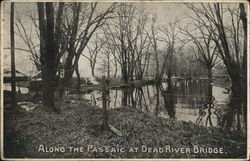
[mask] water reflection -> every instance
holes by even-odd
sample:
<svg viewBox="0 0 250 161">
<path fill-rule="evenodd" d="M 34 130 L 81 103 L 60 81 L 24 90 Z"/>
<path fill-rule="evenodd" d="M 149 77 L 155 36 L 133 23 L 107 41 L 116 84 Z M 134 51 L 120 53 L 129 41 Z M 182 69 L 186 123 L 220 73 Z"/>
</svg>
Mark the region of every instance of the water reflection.
<svg viewBox="0 0 250 161">
<path fill-rule="evenodd" d="M 174 93 L 173 87 L 171 82 L 169 80 L 167 83 L 167 88 L 164 89 L 162 85 L 160 87 L 164 103 L 164 106 L 167 112 L 169 117 L 172 118 L 176 118 L 175 111 L 175 104 L 177 101 L 176 95 Z"/>
<path fill-rule="evenodd" d="M 246 126 L 242 112 L 243 112 L 241 102 L 237 97 L 237 95 L 233 95 L 229 93 L 223 88 L 212 85 L 208 80 L 191 80 L 187 81 L 170 81 L 155 85 L 149 85 L 138 87 L 115 90 L 110 90 L 109 94 L 110 96 L 110 102 L 108 108 L 120 108 L 125 107 L 135 108 L 145 113 L 161 117 L 193 122 L 202 126 L 211 127 L 211 126 L 220 127 L 230 130 L 244 131 Z M 101 92 L 93 91 L 92 93 L 84 95 L 85 99 L 89 99 L 95 105 L 102 108 Z"/>
</svg>

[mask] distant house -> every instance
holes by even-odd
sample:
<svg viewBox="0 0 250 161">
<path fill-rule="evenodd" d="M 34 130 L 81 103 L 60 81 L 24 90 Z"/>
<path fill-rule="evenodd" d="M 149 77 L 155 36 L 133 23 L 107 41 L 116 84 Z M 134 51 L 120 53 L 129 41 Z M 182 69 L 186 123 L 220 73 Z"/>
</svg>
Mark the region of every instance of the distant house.
<svg viewBox="0 0 250 161">
<path fill-rule="evenodd" d="M 29 77 L 23 73 L 18 70 L 16 70 L 15 73 L 16 77 L 15 77 L 17 88 L 18 91 L 22 93 L 28 93 L 29 89 L 28 90 L 29 86 Z M 11 91 L 11 81 L 12 79 L 11 74 L 11 70 L 10 68 L 6 68 L 6 70 L 5 68 L 3 73 L 4 83 L 4 91 Z"/>
<path fill-rule="evenodd" d="M 21 72 L 17 70 L 16 69 L 15 75 L 16 73 L 16 80 L 15 78 L 16 82 L 28 81 L 29 79 L 30 78 Z M 5 68 L 3 73 L 4 79 L 4 83 L 11 83 L 12 78 L 11 75 L 11 69 L 9 68 L 6 69 Z"/>
</svg>

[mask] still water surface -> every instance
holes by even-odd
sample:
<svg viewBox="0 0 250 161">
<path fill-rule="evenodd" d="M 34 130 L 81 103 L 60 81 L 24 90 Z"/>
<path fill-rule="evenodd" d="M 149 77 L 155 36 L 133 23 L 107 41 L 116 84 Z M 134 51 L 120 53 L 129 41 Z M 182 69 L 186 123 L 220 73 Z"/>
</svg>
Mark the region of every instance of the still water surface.
<svg viewBox="0 0 250 161">
<path fill-rule="evenodd" d="M 229 90 L 215 85 L 211 85 L 207 80 L 196 80 L 186 81 L 181 81 L 165 82 L 159 85 L 147 85 L 140 87 L 122 89 L 110 90 L 108 106 L 109 109 L 120 108 L 135 108 L 142 112 L 159 117 L 181 120 L 189 122 L 190 121 L 199 125 L 210 127 L 212 126 L 225 128 L 228 127 L 232 130 L 244 131 L 245 127 L 243 115 L 241 110 L 231 111 L 228 105 L 231 99 Z M 101 91 L 96 90 L 88 94 L 84 94 L 84 98 L 89 100 L 92 104 L 102 108 L 102 95 Z"/>
</svg>

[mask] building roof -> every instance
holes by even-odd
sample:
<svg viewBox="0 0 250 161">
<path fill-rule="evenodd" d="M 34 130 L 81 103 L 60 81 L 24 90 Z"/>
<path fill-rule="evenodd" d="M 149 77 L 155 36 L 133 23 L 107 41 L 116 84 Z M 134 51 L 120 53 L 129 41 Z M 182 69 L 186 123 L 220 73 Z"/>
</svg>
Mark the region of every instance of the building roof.
<svg viewBox="0 0 250 161">
<path fill-rule="evenodd" d="M 4 83 L 10 83 L 12 81 L 11 72 L 10 68 L 5 68 L 3 74 L 4 79 Z M 28 76 L 17 70 L 16 70 L 15 74 L 16 74 L 15 80 L 20 82 L 21 81 L 28 81 Z"/>
<path fill-rule="evenodd" d="M 10 68 L 6 68 L 5 70 L 4 68 L 3 76 L 6 77 L 11 77 L 11 69 Z M 15 71 L 16 77 L 28 77 L 28 76 L 16 69 L 16 73 Z"/>
</svg>

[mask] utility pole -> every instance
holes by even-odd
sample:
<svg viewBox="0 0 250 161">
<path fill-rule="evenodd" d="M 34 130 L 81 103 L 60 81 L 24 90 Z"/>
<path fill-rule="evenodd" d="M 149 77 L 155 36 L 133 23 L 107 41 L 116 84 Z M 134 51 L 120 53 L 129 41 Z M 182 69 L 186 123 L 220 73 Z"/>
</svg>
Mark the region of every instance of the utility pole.
<svg viewBox="0 0 250 161">
<path fill-rule="evenodd" d="M 16 88 L 16 76 L 15 71 L 16 73 L 15 66 L 15 45 L 14 28 L 14 2 L 12 2 L 11 5 L 10 23 L 10 30 L 11 46 L 11 81 L 12 97 L 12 108 L 15 109 L 17 105 Z"/>
</svg>

